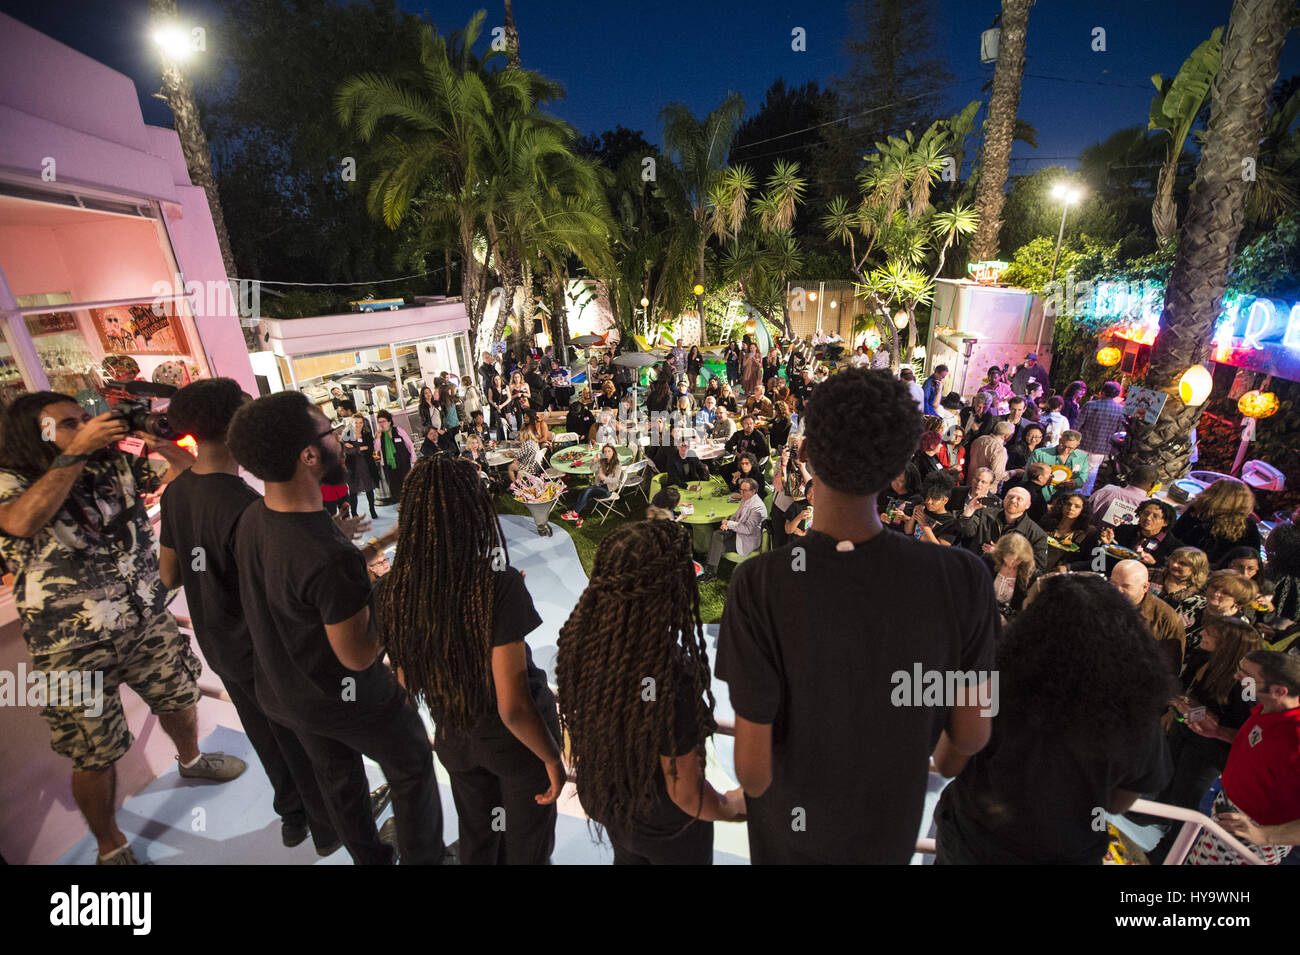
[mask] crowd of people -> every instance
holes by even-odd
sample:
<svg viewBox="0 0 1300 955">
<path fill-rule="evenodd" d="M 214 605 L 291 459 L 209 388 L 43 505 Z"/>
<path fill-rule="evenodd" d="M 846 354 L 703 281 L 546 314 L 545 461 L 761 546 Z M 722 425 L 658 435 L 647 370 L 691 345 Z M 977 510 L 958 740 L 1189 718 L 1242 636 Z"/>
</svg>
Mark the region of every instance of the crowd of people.
<svg viewBox="0 0 1300 955">
<path fill-rule="evenodd" d="M 46 392 L 16 399 L 0 421 L 0 539 L 33 662 L 40 670 L 104 668 L 109 706 L 99 718 L 70 705 L 45 708 L 54 749 L 72 761 L 74 794 L 107 865 L 138 861 L 113 816 L 113 765 L 131 746 L 117 687 L 138 691 L 176 745 L 181 775 L 224 782 L 246 769 L 234 756 L 197 751 L 197 663 L 166 605 L 183 587 L 200 649 L 227 689 L 271 784 L 286 846 L 311 838 L 322 856 L 344 846 L 356 863 L 546 863 L 554 849 L 557 799 L 568 778 L 620 864 L 710 863 L 715 823 L 745 823 L 753 863 L 906 863 L 914 853 L 930 772 L 950 778 L 935 814 L 938 863 L 1101 862 L 1110 842 L 1104 815 L 1127 812 L 1140 796 L 1193 810 L 1212 797 L 1214 816 L 1266 862 L 1278 863 L 1300 839 L 1300 542 L 1294 521 L 1261 535 L 1251 488 L 1232 478 L 1208 486 L 1179 514 L 1143 466 L 1120 477 L 1110 459 L 1125 420 L 1114 382 L 1088 401 L 1078 381 L 1056 396 L 1035 354 L 1013 373 L 996 367 L 969 401 L 946 389 L 942 364 L 922 382 L 850 360 L 830 375 L 799 348 L 763 355 L 749 342 L 728 349 L 725 376 L 699 391 L 700 352 L 674 349 L 640 407 L 631 378 L 611 368 L 571 400 L 553 375 L 552 353 L 502 369 L 489 354 L 464 390 L 443 377 L 420 394 L 421 445 L 381 413 L 375 433 L 345 405 L 335 422 L 294 391 L 251 400 L 232 379 L 203 379 L 181 389 L 167 409 L 175 428 L 196 438 L 196 454 L 147 436 L 169 466 L 162 476 L 115 447 L 127 426 L 113 413 L 93 418 L 66 396 Z M 512 473 L 538 471 L 556 441 L 538 412 L 567 406 L 567 428 L 602 447 L 591 482 L 567 512 L 574 518 L 621 482 L 620 445 L 641 443 L 664 478 L 643 519 L 621 524 L 600 541 L 587 585 L 561 630 L 552 678 L 536 666 L 526 637 L 542 623 L 523 573 L 511 566 L 484 447 L 513 434 L 519 442 Z M 716 475 L 734 492 L 738 508 L 711 535 L 706 579 L 729 550 L 745 558 L 732 572 L 711 672 L 690 530 L 679 522 L 682 491 Z M 713 677 L 727 683 L 734 714 L 736 788 L 719 793 L 705 777 L 705 745 L 716 729 Z M 357 496 L 373 504 L 378 467 L 399 499 L 401 520 L 385 537 L 366 539 Z M 446 847 L 433 754 L 449 772 L 460 838 Z M 1234 855 L 1207 830 L 1187 861 L 1229 863 Z M 157 555 L 142 496 L 165 483 Z M 370 793 L 362 757 L 382 767 L 387 792 Z M 700 457 L 702 440 L 725 440 L 721 466 Z M 418 709 L 424 705 L 436 726 L 432 746 Z M 1162 859 L 1177 831 L 1173 826 L 1151 855 Z M 395 814 L 381 829 L 374 822 L 390 798 Z"/>
</svg>

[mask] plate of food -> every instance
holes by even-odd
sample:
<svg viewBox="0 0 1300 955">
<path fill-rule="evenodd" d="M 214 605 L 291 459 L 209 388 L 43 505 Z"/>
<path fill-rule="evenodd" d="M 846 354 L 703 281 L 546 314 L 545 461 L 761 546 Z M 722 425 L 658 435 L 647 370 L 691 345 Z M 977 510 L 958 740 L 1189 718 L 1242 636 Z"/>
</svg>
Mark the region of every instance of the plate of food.
<svg viewBox="0 0 1300 955">
<path fill-rule="evenodd" d="M 1066 552 L 1077 552 L 1081 549 L 1078 544 L 1070 540 L 1062 540 L 1050 537 L 1048 541 L 1051 546 Z"/>
<path fill-rule="evenodd" d="M 1056 485 L 1071 479 L 1073 474 L 1072 469 L 1065 465 L 1059 464 L 1051 465 L 1051 484 Z"/>
<path fill-rule="evenodd" d="M 1129 548 L 1113 543 L 1105 547 L 1105 551 L 1108 555 L 1117 559 L 1139 559 L 1139 554 L 1135 551 Z"/>
</svg>

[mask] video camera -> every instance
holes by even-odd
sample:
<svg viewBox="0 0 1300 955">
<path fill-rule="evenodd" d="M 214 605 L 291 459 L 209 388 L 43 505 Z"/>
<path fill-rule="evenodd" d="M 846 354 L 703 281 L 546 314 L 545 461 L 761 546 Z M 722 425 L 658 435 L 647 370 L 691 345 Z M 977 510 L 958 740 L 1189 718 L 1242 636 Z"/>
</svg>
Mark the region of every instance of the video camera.
<svg viewBox="0 0 1300 955">
<path fill-rule="evenodd" d="M 164 440 L 175 441 L 183 436 L 171 428 L 166 413 L 153 411 L 154 398 L 171 398 L 179 390 L 171 385 L 141 381 L 110 381 L 105 383 L 110 397 L 117 393 L 117 399 L 111 409 L 111 414 L 125 423 L 131 433 L 141 431 Z"/>
</svg>

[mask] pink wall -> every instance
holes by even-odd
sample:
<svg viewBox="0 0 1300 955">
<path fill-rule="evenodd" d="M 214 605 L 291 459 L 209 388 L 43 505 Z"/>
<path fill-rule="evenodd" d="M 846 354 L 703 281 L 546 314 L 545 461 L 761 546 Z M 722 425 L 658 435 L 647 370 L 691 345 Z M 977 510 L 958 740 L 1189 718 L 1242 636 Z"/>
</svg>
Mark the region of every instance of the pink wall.
<svg viewBox="0 0 1300 955">
<path fill-rule="evenodd" d="M 57 189 L 60 185 L 103 192 L 126 201 L 157 200 L 163 203 L 165 229 L 184 281 L 223 286 L 227 278 L 204 192 L 192 187 L 176 132 L 144 125 L 134 84 L 130 79 L 0 13 L 0 177 L 36 188 Z M 59 229 L 56 239 L 19 228 L 0 229 L 0 261 L 16 295 L 68 290 L 81 301 L 139 296 L 151 292 L 154 281 L 173 281 L 173 270 L 155 224 L 120 219 Z M 195 314 L 203 348 L 213 373 L 236 378 L 250 393 L 256 393 L 255 380 L 232 297 L 222 315 Z M 42 162 L 48 156 L 55 160 L 55 181 L 42 180 Z"/>
</svg>

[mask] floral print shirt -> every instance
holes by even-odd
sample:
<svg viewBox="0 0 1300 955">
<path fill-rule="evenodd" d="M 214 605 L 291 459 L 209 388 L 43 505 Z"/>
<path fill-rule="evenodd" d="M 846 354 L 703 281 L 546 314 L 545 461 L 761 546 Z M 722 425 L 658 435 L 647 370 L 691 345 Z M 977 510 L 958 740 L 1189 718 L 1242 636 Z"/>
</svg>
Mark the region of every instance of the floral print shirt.
<svg viewBox="0 0 1300 955">
<path fill-rule="evenodd" d="M 53 653 L 110 641 L 114 634 L 164 612 L 172 594 L 161 583 L 152 529 L 142 495 L 157 488 L 161 481 L 143 459 L 116 454 L 104 460 L 88 461 L 65 501 L 48 524 L 27 539 L 0 533 L 0 553 L 15 576 L 13 592 L 28 648 L 33 655 Z M 13 471 L 0 470 L 0 504 L 19 498 L 34 481 Z"/>
</svg>

